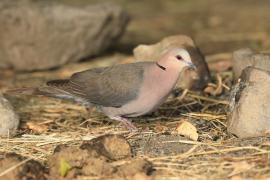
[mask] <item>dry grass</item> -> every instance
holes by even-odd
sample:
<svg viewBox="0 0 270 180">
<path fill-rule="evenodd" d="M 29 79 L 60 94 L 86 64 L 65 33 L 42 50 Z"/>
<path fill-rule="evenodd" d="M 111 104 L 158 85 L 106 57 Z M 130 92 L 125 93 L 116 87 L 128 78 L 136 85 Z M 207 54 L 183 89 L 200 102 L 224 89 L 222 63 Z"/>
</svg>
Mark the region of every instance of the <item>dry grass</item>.
<svg viewBox="0 0 270 180">
<path fill-rule="evenodd" d="M 131 134 L 118 124 L 116 122 L 112 122 L 94 109 L 87 110 L 86 108 L 71 102 L 42 97 L 9 97 L 15 107 L 21 118 L 21 132 L 14 138 L 0 138 L 0 149 L 1 153 L 14 152 L 31 159 L 35 159 L 45 164 L 56 146 L 60 144 L 66 144 L 70 146 L 79 146 L 82 141 L 91 139 L 106 134 L 120 134 L 126 137 L 134 149 L 135 158 L 139 158 L 143 157 L 152 162 L 157 172 L 157 177 L 165 179 L 175 179 L 179 176 L 200 179 L 225 179 L 239 176 L 247 178 L 265 178 L 270 176 L 270 167 L 269 158 L 270 148 L 269 137 L 264 137 L 240 140 L 227 133 L 226 128 L 226 110 L 228 107 L 228 101 L 223 97 L 228 97 L 228 91 L 225 87 L 223 94 L 218 97 L 210 97 L 204 94 L 200 94 L 193 92 L 188 92 L 184 99 L 180 100 L 171 98 L 158 111 L 151 115 L 134 119 L 136 124 L 142 132 L 135 134 Z M 176 152 L 183 147 L 188 149 L 181 153 L 167 153 L 162 154 L 148 153 L 144 150 L 142 144 L 146 144 L 149 139 L 154 139 L 160 136 L 171 137 L 175 136 L 170 134 L 174 129 L 181 119 L 186 119 L 196 126 L 199 134 L 199 141 L 192 141 L 182 138 L 165 139 L 162 143 L 169 148 L 179 147 L 174 151 Z M 32 131 L 25 126 L 28 121 L 34 122 L 38 125 L 43 125 L 49 129 L 39 133 Z M 226 82 L 228 71 L 221 75 L 225 85 L 229 87 L 232 86 Z M 118 161 L 119 164 L 127 163 L 127 161 Z M 62 74 L 57 71 L 53 74 Z"/>
</svg>

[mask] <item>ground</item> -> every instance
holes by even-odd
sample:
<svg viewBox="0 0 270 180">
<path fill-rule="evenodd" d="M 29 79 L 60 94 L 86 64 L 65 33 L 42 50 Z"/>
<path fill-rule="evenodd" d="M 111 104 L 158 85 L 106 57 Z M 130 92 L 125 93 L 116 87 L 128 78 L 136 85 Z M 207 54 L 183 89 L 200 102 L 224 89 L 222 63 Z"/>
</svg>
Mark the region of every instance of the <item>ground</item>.
<svg viewBox="0 0 270 180">
<path fill-rule="evenodd" d="M 269 18 L 270 12 L 268 8 L 270 2 L 265 0 L 256 2 L 247 0 L 235 1 L 231 0 L 225 1 L 218 0 L 194 1 L 185 0 L 181 1 L 133 1 L 113 0 L 123 5 L 132 16 L 131 21 L 126 33 L 119 43 L 114 46 L 109 53 L 77 64 L 70 64 L 58 69 L 47 71 L 26 73 L 22 72 L 17 73 L 11 70 L 0 70 L 0 90 L 4 91 L 9 88 L 38 86 L 48 80 L 67 77 L 76 71 L 80 71 L 88 68 L 108 65 L 128 61 L 132 58 L 130 52 L 135 45 L 142 43 L 150 43 L 158 41 L 163 37 L 174 34 L 186 34 L 192 36 L 205 55 L 213 77 L 213 84 L 218 84 L 216 77 L 221 77 L 223 89 L 221 94 L 214 96 L 201 92 L 189 92 L 184 99 L 171 98 L 157 111 L 152 114 L 143 117 L 133 118 L 134 123 L 142 132 L 135 134 L 131 134 L 124 128 L 116 122 L 111 121 L 94 109 L 88 109 L 76 103 L 43 97 L 7 96 L 15 108 L 21 119 L 20 131 L 16 137 L 0 139 L 0 153 L 13 152 L 37 160 L 47 167 L 48 160 L 57 145 L 64 144 L 71 146 L 80 146 L 82 142 L 106 134 L 121 134 L 128 140 L 132 147 L 134 159 L 144 158 L 153 163 L 157 178 L 174 179 L 179 176 L 184 178 L 207 179 L 215 179 L 268 178 L 270 174 L 269 156 L 270 152 L 270 136 L 245 139 L 239 139 L 227 132 L 226 127 L 228 109 L 229 93 L 233 83 L 231 68 L 231 52 L 239 48 L 251 47 L 261 51 L 268 51 L 270 47 L 269 35 L 270 29 Z M 196 127 L 199 135 L 198 141 L 193 141 L 181 136 L 172 133 L 181 120 L 189 121 Z M 79 1 L 69 0 L 71 4 Z M 88 1 L 82 1 L 79 3 L 88 3 Z M 87 177 L 94 179 L 99 177 Z"/>
</svg>

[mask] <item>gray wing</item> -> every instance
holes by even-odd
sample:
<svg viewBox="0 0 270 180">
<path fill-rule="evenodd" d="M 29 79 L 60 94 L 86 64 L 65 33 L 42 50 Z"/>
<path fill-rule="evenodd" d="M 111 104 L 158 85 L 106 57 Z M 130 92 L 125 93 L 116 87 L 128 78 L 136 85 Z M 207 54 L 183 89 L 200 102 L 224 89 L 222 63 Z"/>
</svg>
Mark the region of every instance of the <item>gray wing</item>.
<svg viewBox="0 0 270 180">
<path fill-rule="evenodd" d="M 147 67 L 152 63 L 150 62 L 138 62 L 140 63 L 125 64 L 104 68 L 97 68 L 88 70 L 81 72 L 73 74 L 64 90 L 76 96 L 84 99 L 94 104 L 101 105 L 107 107 L 120 107 L 125 104 L 132 100 L 136 99 L 138 95 L 141 86 L 143 82 L 144 72 Z"/>
</svg>

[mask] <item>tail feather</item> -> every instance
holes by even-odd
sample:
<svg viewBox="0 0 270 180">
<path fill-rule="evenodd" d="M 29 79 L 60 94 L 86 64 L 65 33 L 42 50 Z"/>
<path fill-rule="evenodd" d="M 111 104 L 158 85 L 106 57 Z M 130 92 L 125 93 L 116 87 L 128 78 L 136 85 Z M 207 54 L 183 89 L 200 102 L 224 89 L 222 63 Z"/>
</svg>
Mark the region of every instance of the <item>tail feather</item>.
<svg viewBox="0 0 270 180">
<path fill-rule="evenodd" d="M 47 82 L 47 84 L 48 86 L 61 88 L 64 87 L 62 88 L 69 86 L 69 82 L 71 82 L 67 79 L 63 79 L 65 80 L 52 80 Z"/>
<path fill-rule="evenodd" d="M 15 95 L 21 95 L 19 94 L 28 95 L 38 95 L 36 94 L 37 92 L 37 88 L 15 88 L 17 89 L 12 89 L 8 90 L 5 92 L 6 94 Z"/>
<path fill-rule="evenodd" d="M 13 89 L 6 91 L 6 94 L 15 95 L 38 95 L 51 97 L 67 99 L 73 99 L 73 96 L 69 93 L 63 90 L 55 88 L 56 87 L 39 87 L 37 88 L 23 88 Z"/>
<path fill-rule="evenodd" d="M 72 94 L 68 93 L 69 85 L 69 80 L 67 79 L 63 80 L 55 80 L 49 81 L 47 82 L 47 86 L 42 87 L 26 88 L 21 88 L 13 89 L 6 91 L 6 94 L 17 95 L 23 94 L 24 95 L 38 95 L 49 96 L 54 97 L 71 95 Z"/>
<path fill-rule="evenodd" d="M 42 87 L 28 88 L 21 88 L 13 89 L 6 91 L 6 94 L 15 95 L 38 95 L 51 97 L 65 99 L 74 100 L 80 102 L 84 102 L 83 98 L 76 97 L 72 94 L 68 92 L 70 92 L 70 81 L 67 79 L 63 80 L 57 80 L 49 81 L 47 82 L 47 86 Z"/>
</svg>

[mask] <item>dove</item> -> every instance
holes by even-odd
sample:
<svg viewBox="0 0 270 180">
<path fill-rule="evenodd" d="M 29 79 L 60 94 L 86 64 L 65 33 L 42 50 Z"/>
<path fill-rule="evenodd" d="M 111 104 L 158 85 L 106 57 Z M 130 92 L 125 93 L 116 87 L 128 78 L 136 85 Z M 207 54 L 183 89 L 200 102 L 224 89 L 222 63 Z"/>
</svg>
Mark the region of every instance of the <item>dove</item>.
<svg viewBox="0 0 270 180">
<path fill-rule="evenodd" d="M 21 89 L 15 90 L 20 93 L 27 94 L 48 96 L 57 98 L 70 99 L 82 103 L 87 106 L 95 106 L 111 119 L 121 122 L 124 125 L 131 131 L 137 131 L 136 127 L 128 118 L 144 115 L 154 111 L 156 109 L 166 100 L 175 86 L 182 73 L 187 69 L 192 68 L 196 68 L 192 62 L 190 55 L 186 49 L 179 48 L 168 49 L 156 62 L 139 62 L 127 64 L 120 64 L 108 67 L 95 68 L 75 73 L 68 79 L 48 81 L 46 86 L 42 87 Z"/>
</svg>

